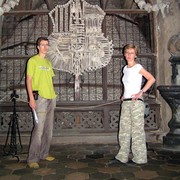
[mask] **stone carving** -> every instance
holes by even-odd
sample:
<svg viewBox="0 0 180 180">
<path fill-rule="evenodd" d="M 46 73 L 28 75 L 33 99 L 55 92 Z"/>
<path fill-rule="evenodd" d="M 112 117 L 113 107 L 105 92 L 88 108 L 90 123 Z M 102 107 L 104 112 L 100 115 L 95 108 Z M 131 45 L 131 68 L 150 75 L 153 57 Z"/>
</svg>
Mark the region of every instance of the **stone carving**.
<svg viewBox="0 0 180 180">
<path fill-rule="evenodd" d="M 172 36 L 169 41 L 168 44 L 168 50 L 172 56 L 180 57 L 180 32 L 177 34 Z"/>
</svg>

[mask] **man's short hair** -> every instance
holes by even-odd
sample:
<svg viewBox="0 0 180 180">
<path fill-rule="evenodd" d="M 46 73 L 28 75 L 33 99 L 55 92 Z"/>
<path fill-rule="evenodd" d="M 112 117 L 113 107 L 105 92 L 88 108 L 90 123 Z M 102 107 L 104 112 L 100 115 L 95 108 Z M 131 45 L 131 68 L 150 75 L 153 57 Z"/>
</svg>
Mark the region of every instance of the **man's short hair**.
<svg viewBox="0 0 180 180">
<path fill-rule="evenodd" d="M 41 42 L 41 41 L 45 40 L 43 41 L 48 41 L 48 38 L 46 37 L 39 37 L 36 42 L 36 46 L 39 46 Z"/>
</svg>

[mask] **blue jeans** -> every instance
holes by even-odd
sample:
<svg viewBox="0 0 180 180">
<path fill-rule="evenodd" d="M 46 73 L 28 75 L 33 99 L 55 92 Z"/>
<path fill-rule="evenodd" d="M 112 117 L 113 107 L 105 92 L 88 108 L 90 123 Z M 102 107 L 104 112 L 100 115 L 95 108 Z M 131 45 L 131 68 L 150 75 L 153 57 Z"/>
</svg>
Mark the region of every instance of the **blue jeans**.
<svg viewBox="0 0 180 180">
<path fill-rule="evenodd" d="M 28 157 L 27 162 L 30 163 L 35 162 L 39 162 L 40 159 L 44 159 L 49 155 L 49 151 L 53 133 L 54 117 L 54 111 L 56 104 L 56 99 L 45 99 L 39 96 L 37 101 L 36 102 L 36 108 L 35 110 L 37 114 L 38 119 L 38 123 L 37 124 L 34 120 L 34 125 L 32 133 L 31 138 L 30 144 Z"/>
</svg>

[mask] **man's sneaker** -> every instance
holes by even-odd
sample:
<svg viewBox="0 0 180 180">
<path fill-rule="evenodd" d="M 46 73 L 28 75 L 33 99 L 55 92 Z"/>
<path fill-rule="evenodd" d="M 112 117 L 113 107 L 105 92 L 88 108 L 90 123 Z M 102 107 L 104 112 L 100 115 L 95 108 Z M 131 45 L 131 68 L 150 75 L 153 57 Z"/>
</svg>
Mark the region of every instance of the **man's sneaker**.
<svg viewBox="0 0 180 180">
<path fill-rule="evenodd" d="M 35 168 L 35 169 L 39 168 L 39 164 L 35 162 L 31 163 L 28 163 L 28 166 L 31 168 Z"/>
<path fill-rule="evenodd" d="M 55 157 L 48 155 L 50 156 L 48 156 L 43 160 L 52 161 L 56 158 Z"/>
</svg>

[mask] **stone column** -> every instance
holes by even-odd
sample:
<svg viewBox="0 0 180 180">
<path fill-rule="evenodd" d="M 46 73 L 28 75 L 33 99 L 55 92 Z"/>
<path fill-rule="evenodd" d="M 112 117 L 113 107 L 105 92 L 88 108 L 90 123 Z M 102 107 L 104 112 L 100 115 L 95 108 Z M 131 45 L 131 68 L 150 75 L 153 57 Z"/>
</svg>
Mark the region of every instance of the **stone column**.
<svg viewBox="0 0 180 180">
<path fill-rule="evenodd" d="M 159 86 L 158 89 L 159 90 L 161 95 L 166 101 L 169 105 L 172 111 L 172 117 L 168 124 L 168 125 L 170 129 L 169 133 L 165 136 L 163 138 L 163 146 L 166 148 L 174 150 L 179 150 L 180 152 L 180 86 L 172 85 L 170 86 Z"/>
<path fill-rule="evenodd" d="M 172 117 L 168 124 L 168 125 L 170 129 L 169 133 L 164 137 L 163 138 L 163 146 L 166 148 L 174 150 L 179 150 L 180 152 L 180 56 L 173 56 L 168 60 L 171 62 L 172 70 L 172 85 L 166 86 L 159 86 L 158 89 L 159 90 L 161 95 L 166 101 L 169 105 L 172 111 Z"/>
</svg>

